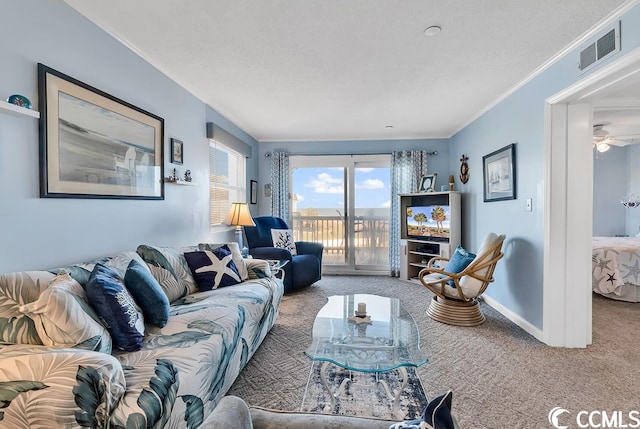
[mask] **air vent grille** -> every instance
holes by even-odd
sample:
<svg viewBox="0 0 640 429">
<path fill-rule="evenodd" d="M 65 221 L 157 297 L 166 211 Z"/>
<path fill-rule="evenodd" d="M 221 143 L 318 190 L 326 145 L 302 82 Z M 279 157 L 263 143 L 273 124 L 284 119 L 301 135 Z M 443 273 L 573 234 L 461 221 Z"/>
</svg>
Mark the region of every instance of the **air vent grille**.
<svg viewBox="0 0 640 429">
<path fill-rule="evenodd" d="M 588 45 L 584 45 L 580 52 L 579 71 L 584 72 L 595 65 L 614 54 L 620 50 L 620 22 L 618 21 L 613 26 L 608 28 L 601 32 L 596 36 L 595 41 L 590 42 Z"/>
</svg>

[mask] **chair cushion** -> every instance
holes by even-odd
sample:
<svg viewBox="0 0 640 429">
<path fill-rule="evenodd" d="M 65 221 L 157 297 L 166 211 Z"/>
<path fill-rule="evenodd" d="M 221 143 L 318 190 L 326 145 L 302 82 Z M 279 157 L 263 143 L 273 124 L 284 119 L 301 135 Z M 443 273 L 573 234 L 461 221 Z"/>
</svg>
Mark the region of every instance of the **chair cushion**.
<svg viewBox="0 0 640 429">
<path fill-rule="evenodd" d="M 226 244 L 211 251 L 206 251 L 186 252 L 184 256 L 191 270 L 200 291 L 212 290 L 221 287 L 234 285 L 242 282 L 241 278 L 230 251 Z"/>
<path fill-rule="evenodd" d="M 144 320 L 142 312 L 136 304 L 134 299 L 124 286 L 124 281 L 114 272 L 109 268 L 101 264 L 96 264 L 86 286 L 86 292 L 89 303 L 98 315 L 110 334 L 116 347 L 125 351 L 134 351 L 140 349 L 143 343 L 144 327 Z"/>
<path fill-rule="evenodd" d="M 465 296 L 469 298 L 476 297 L 480 290 L 484 282 L 475 278 L 468 276 L 463 276 L 460 280 L 460 286 Z M 493 254 L 485 254 L 487 249 L 493 245 L 499 237 L 494 233 L 489 233 L 484 239 L 479 249 L 476 253 L 478 256 L 474 259 L 473 263 L 476 264 L 491 258 Z M 477 275 L 482 276 L 486 274 L 490 267 L 488 266 L 476 272 Z"/>
<path fill-rule="evenodd" d="M 297 254 L 296 250 L 296 246 L 293 237 L 293 233 L 291 229 L 271 229 L 272 238 L 273 242 L 273 247 L 288 249 L 292 256 Z"/>
<path fill-rule="evenodd" d="M 141 263 L 134 259 L 132 259 L 127 268 L 124 278 L 124 284 L 133 297 L 135 301 L 142 310 L 146 322 L 159 327 L 163 327 L 167 324 L 169 317 L 169 303 L 168 299 L 157 280 L 154 278 L 146 264 Z"/>
<path fill-rule="evenodd" d="M 447 264 L 443 270 L 449 273 L 459 273 L 463 271 L 474 259 L 476 255 L 468 251 L 461 246 L 457 246 L 452 256 Z M 447 282 L 450 285 L 454 285 L 453 279 Z"/>
<path fill-rule="evenodd" d="M 49 346 L 63 348 L 71 347 L 108 353 L 112 352 L 112 340 L 107 330 L 99 321 L 99 317 L 89 305 L 85 292 L 82 286 L 66 272 L 63 271 L 53 279 L 46 290 L 42 292 L 36 301 L 20 307 L 20 312 L 27 315 L 34 321 L 35 327 L 43 344 Z"/>
</svg>

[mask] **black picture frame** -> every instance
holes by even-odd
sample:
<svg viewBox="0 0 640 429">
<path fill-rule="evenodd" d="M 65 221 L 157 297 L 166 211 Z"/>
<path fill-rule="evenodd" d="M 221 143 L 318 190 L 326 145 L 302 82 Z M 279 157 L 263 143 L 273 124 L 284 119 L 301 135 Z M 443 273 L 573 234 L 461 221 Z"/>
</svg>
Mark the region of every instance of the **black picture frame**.
<svg viewBox="0 0 640 429">
<path fill-rule="evenodd" d="M 483 156 L 483 178 L 484 202 L 490 202 L 508 200 L 512 200 L 517 198 L 516 177 L 516 144 L 512 143 L 487 155 Z"/>
<path fill-rule="evenodd" d="M 39 133 L 40 137 L 40 198 L 152 199 L 164 200 L 164 164 L 163 159 L 164 119 L 42 64 L 38 64 L 38 88 L 40 111 Z"/>
<path fill-rule="evenodd" d="M 253 205 L 257 204 L 258 184 L 258 182 L 254 180 L 250 180 L 250 204 L 254 204 Z"/>
<path fill-rule="evenodd" d="M 428 174 L 422 176 L 419 182 L 418 190 L 423 193 L 428 192 L 435 192 L 435 185 L 437 177 L 437 173 L 432 174 Z"/>
<path fill-rule="evenodd" d="M 183 164 L 184 154 L 183 142 L 180 140 L 171 137 L 170 142 L 170 147 L 171 151 L 170 158 L 170 162 L 174 164 L 181 165 Z"/>
</svg>

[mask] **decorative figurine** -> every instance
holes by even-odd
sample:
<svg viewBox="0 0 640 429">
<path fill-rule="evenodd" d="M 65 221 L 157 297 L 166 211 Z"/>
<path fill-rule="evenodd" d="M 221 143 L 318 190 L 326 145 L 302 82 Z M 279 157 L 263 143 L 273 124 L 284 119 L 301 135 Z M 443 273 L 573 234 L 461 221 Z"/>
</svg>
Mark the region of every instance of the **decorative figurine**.
<svg viewBox="0 0 640 429">
<path fill-rule="evenodd" d="M 460 179 L 463 184 L 467 183 L 469 179 L 469 168 L 467 162 L 469 158 L 464 154 L 463 154 L 460 160 L 461 161 L 460 174 Z"/>
<path fill-rule="evenodd" d="M 186 170 L 184 176 L 184 180 L 187 182 L 191 182 L 192 180 L 191 174 L 190 170 Z"/>
</svg>

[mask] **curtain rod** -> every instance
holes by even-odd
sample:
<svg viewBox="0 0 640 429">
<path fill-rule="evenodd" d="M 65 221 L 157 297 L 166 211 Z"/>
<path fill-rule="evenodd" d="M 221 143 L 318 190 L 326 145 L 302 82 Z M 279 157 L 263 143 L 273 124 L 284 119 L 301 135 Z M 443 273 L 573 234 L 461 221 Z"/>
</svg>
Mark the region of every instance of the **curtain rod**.
<svg viewBox="0 0 640 429">
<path fill-rule="evenodd" d="M 370 155 L 390 155 L 393 153 L 388 152 L 380 153 L 361 153 L 353 154 L 355 153 L 345 154 L 302 154 L 297 153 L 295 154 L 290 154 L 290 156 L 347 156 Z M 429 156 L 435 156 L 439 155 L 437 151 L 432 151 L 425 153 Z M 268 158 L 272 156 L 272 152 L 266 152 L 264 156 Z"/>
</svg>

